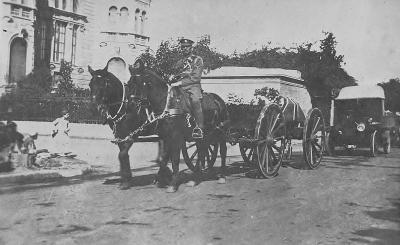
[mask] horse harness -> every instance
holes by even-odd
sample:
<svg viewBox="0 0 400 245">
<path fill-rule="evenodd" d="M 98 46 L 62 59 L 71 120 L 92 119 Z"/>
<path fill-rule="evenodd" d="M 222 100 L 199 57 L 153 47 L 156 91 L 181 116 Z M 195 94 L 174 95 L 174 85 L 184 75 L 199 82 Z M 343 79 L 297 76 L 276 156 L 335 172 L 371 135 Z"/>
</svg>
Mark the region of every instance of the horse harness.
<svg viewBox="0 0 400 245">
<path fill-rule="evenodd" d="M 105 123 L 110 122 L 112 123 L 113 134 L 115 138 L 110 142 L 117 144 L 123 143 L 131 141 L 135 138 L 141 133 L 149 126 L 154 123 L 166 117 L 166 114 L 161 114 L 156 117 L 152 111 L 150 114 L 150 103 L 147 97 L 140 95 L 133 94 L 134 89 L 131 89 L 127 83 L 122 83 L 123 87 L 123 95 L 120 101 L 105 105 L 109 108 L 106 111 L 106 119 Z M 146 121 L 139 127 L 135 130 L 129 133 L 130 134 L 123 139 L 116 137 L 116 132 L 118 124 L 126 117 L 128 105 L 133 105 L 135 106 L 137 115 L 138 115 L 144 110 L 147 117 Z M 119 103 L 120 105 L 116 114 L 112 116 L 109 112 L 110 106 L 118 105 Z M 108 79 L 106 79 L 106 87 L 110 86 L 109 85 Z"/>
</svg>

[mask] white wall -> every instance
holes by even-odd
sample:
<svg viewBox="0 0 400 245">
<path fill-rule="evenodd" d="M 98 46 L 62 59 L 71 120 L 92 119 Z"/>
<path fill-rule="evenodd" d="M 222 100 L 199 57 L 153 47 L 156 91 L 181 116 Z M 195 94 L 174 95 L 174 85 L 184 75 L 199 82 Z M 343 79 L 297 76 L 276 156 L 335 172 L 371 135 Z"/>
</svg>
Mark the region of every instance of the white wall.
<svg viewBox="0 0 400 245">
<path fill-rule="evenodd" d="M 71 123 L 71 128 L 70 135 L 71 137 L 82 138 L 105 139 L 113 139 L 114 137 L 111 130 L 108 125 L 94 124 L 87 124 Z M 51 135 L 53 127 L 51 122 L 24 121 L 15 121 L 18 127 L 18 131 L 24 133 L 30 133 L 32 134 L 37 132 L 41 135 Z"/>
<path fill-rule="evenodd" d="M 212 92 L 218 94 L 224 101 L 228 101 L 228 95 L 232 93 L 244 99 L 244 103 L 249 103 L 252 99 L 256 101 L 254 94 L 256 89 L 260 89 L 264 87 L 273 88 L 278 90 L 282 96 L 290 97 L 299 103 L 305 113 L 311 108 L 311 99 L 309 94 L 305 87 L 302 85 L 284 81 L 278 78 L 257 78 L 235 79 L 206 79 L 202 78 L 202 87 L 205 92 Z"/>
<path fill-rule="evenodd" d="M 256 89 L 260 89 L 267 86 L 267 87 L 272 88 L 279 90 L 280 88 L 279 79 L 254 78 L 238 79 L 223 79 L 225 78 L 217 79 L 205 79 L 203 78 L 201 82 L 203 90 L 206 92 L 212 92 L 218 94 L 224 101 L 228 101 L 228 94 L 232 93 L 244 99 L 245 103 L 249 103 L 252 99 L 255 100 L 254 93 Z"/>
</svg>

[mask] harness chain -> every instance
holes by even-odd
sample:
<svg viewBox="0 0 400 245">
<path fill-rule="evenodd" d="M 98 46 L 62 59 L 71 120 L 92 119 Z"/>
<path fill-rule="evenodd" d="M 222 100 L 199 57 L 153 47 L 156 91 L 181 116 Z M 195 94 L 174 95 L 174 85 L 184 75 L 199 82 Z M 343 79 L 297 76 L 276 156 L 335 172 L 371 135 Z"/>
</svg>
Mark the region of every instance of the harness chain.
<svg viewBox="0 0 400 245">
<path fill-rule="evenodd" d="M 132 141 L 142 132 L 150 125 L 159 120 L 169 117 L 170 115 L 166 113 L 163 113 L 161 114 L 153 119 L 154 120 L 148 120 L 144 123 L 138 128 L 130 133 L 129 135 L 122 139 L 116 137 L 115 139 L 111 140 L 112 143 L 117 144 L 125 143 L 131 141 Z M 115 123 L 114 125 L 116 125 Z"/>
</svg>

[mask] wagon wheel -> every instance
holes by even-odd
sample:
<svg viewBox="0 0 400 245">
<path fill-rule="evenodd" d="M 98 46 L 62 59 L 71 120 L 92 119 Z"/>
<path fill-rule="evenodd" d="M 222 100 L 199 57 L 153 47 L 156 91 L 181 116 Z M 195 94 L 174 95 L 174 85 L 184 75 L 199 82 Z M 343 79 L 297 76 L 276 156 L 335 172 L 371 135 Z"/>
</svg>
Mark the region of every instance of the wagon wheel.
<svg viewBox="0 0 400 245">
<path fill-rule="evenodd" d="M 200 164 L 200 160 L 198 157 L 198 147 L 196 142 L 184 142 L 182 149 L 182 154 L 185 162 L 188 167 L 191 171 L 195 171 L 197 163 L 198 164 Z M 213 167 L 215 163 L 218 153 L 218 143 L 213 143 L 215 144 L 209 144 L 207 147 L 207 151 L 205 155 L 205 165 L 201 166 L 202 171 Z"/>
<path fill-rule="evenodd" d="M 377 130 L 376 130 L 374 131 L 373 131 L 370 137 L 370 156 L 374 157 L 377 156 L 379 146 L 377 136 Z"/>
<path fill-rule="evenodd" d="M 256 130 L 256 139 L 259 140 L 257 147 L 256 146 L 257 154 L 258 164 L 257 164 L 261 174 L 266 178 L 276 176 L 280 167 L 281 167 L 285 146 L 286 128 L 283 114 L 280 108 L 277 104 L 271 104 L 262 110 L 257 121 Z"/>
<path fill-rule="evenodd" d="M 251 164 L 253 159 L 253 156 L 255 152 L 255 148 L 242 143 L 239 143 L 239 147 L 241 155 L 243 159 L 246 164 Z"/>
<path fill-rule="evenodd" d="M 314 108 L 309 111 L 306 119 L 304 124 L 303 135 L 303 155 L 306 162 L 308 168 L 313 169 L 317 168 L 320 164 L 325 147 L 325 123 L 323 115 L 321 111 L 317 108 Z"/>
</svg>

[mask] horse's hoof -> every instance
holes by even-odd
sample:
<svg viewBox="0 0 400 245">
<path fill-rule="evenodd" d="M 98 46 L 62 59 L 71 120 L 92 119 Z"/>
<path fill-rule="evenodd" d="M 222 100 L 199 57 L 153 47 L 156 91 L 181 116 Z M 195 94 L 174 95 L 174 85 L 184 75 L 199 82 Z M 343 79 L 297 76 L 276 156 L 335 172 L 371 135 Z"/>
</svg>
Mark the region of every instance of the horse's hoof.
<svg viewBox="0 0 400 245">
<path fill-rule="evenodd" d="M 175 193 L 177 191 L 177 187 L 173 186 L 168 186 L 166 190 L 167 193 Z"/>
<path fill-rule="evenodd" d="M 166 185 L 168 184 L 159 182 L 156 184 L 157 188 L 165 188 L 168 186 Z"/>
<path fill-rule="evenodd" d="M 197 185 L 195 181 L 191 180 L 185 184 L 187 185 L 185 186 L 192 187 L 193 187 Z"/>
<path fill-rule="evenodd" d="M 161 181 L 155 180 L 153 181 L 153 185 L 154 185 L 158 188 L 163 188 L 166 186 L 164 185 L 160 182 Z"/>
<path fill-rule="evenodd" d="M 220 184 L 226 184 L 226 178 L 224 177 L 219 177 L 217 183 Z"/>
<path fill-rule="evenodd" d="M 119 185 L 119 189 L 122 190 L 126 190 L 130 189 L 131 186 L 129 182 L 123 182 Z"/>
</svg>

